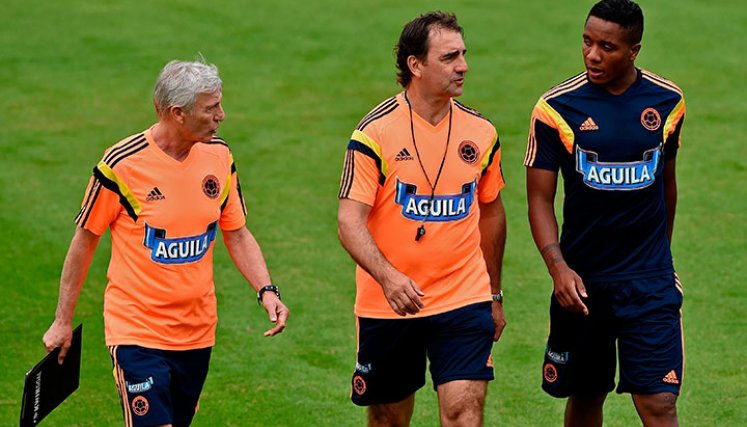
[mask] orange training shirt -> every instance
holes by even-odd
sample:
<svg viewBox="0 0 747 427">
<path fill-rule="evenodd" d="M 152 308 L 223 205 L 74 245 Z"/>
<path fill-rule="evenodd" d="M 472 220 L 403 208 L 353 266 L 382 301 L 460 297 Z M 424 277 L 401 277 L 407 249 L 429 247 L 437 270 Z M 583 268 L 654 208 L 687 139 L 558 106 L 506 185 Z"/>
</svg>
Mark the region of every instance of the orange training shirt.
<svg viewBox="0 0 747 427">
<path fill-rule="evenodd" d="M 213 276 L 212 252 L 217 229 L 234 230 L 244 226 L 246 212 L 232 156 L 225 142 L 215 136 L 210 143 L 198 143 L 193 146 L 187 158 L 180 162 L 169 156 L 158 147 L 152 138 L 150 129 L 122 140 L 108 149 L 94 170 L 76 224 L 97 235 L 102 235 L 108 227 L 112 237 L 112 252 L 107 275 L 108 283 L 105 293 L 104 313 L 106 342 L 107 346 L 131 344 L 160 349 L 183 350 L 214 346 L 217 315 Z"/>
<path fill-rule="evenodd" d="M 441 175 L 431 203 L 431 188 L 420 164 L 421 159 L 431 183 L 435 183 L 445 150 L 449 131 L 449 114 L 435 127 L 413 112 L 412 117 L 416 146 L 413 142 L 409 109 L 404 94 L 400 93 L 382 103 L 363 118 L 349 141 L 342 174 L 339 197 L 359 201 L 372 207 L 368 220 L 368 228 L 383 255 L 399 270 L 412 279 L 426 295 L 421 299 L 426 306 L 415 317 L 434 315 L 475 303 L 491 300 L 490 280 L 480 246 L 479 217 L 479 203 L 493 202 L 504 185 L 500 164 L 500 145 L 497 133 L 492 124 L 478 113 L 456 101 L 451 100 L 451 133 Z M 356 272 L 357 290 L 355 312 L 357 316 L 376 318 L 398 318 L 386 300 L 381 286 L 359 265 Z M 419 241 L 415 240 L 417 230 L 423 223 L 427 232 Z"/>
</svg>

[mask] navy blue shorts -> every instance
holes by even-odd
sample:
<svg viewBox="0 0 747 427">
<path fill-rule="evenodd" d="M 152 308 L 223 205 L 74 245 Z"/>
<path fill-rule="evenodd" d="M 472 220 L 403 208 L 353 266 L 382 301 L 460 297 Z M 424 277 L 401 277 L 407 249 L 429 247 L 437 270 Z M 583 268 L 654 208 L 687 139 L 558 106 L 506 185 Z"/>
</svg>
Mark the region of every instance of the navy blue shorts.
<svg viewBox="0 0 747 427">
<path fill-rule="evenodd" d="M 197 408 L 199 397 L 207 375 L 211 348 L 179 351 L 160 350 L 131 345 L 109 346 L 114 369 L 115 380 L 122 404 L 125 426 L 148 426 L 171 424 L 175 427 L 188 426 L 191 422 Z"/>
<path fill-rule="evenodd" d="M 584 301 L 590 311 L 588 316 L 570 312 L 562 308 L 553 295 L 550 310 L 550 331 L 544 359 L 542 388 L 549 394 L 556 397 L 567 397 L 572 395 L 591 396 L 606 394 L 615 388 L 616 350 L 619 354 L 620 376 L 617 393 L 650 394 L 664 392 L 679 394 L 683 371 L 683 338 L 681 324 L 682 288 L 675 275 L 668 274 L 658 277 L 618 282 L 586 284 L 588 298 Z"/>
<path fill-rule="evenodd" d="M 495 329 L 492 317 L 491 301 L 471 305 L 441 314 L 419 318 L 387 319 L 358 318 L 358 348 L 356 368 L 353 375 L 351 399 L 356 405 L 364 406 L 402 401 L 425 384 L 426 359 L 430 360 L 430 371 L 434 387 L 455 380 L 490 380 L 494 378 L 491 354 Z"/>
</svg>

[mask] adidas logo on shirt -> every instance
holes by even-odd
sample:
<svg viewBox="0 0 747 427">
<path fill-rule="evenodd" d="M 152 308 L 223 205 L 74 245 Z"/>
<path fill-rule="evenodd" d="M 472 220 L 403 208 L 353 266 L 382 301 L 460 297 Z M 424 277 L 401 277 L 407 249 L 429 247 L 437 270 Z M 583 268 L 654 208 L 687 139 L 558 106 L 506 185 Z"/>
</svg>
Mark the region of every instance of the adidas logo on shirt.
<svg viewBox="0 0 747 427">
<path fill-rule="evenodd" d="M 597 130 L 599 129 L 599 127 L 594 121 L 591 117 L 588 117 L 581 125 L 579 129 L 582 131 Z"/>
<path fill-rule="evenodd" d="M 162 200 L 166 198 L 165 197 L 158 188 L 159 187 L 154 187 L 148 194 L 145 200 L 149 202 L 152 201 Z"/>
<path fill-rule="evenodd" d="M 414 159 L 406 148 L 403 148 L 395 157 L 395 161 L 401 161 L 412 160 Z"/>
</svg>

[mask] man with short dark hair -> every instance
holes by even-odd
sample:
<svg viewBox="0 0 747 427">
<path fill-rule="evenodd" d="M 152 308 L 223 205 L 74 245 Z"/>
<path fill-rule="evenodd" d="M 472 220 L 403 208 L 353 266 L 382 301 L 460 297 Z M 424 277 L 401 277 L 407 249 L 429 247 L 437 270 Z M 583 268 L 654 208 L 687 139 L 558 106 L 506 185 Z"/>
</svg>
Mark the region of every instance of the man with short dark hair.
<svg viewBox="0 0 747 427">
<path fill-rule="evenodd" d="M 605 396 L 614 389 L 616 361 L 619 357 L 620 379 L 616 391 L 630 393 L 636 409 L 645 426 L 677 426 L 676 402 L 683 376 L 683 346 L 681 324 L 682 289 L 674 270 L 670 247 L 676 207 L 675 161 L 686 108 L 682 92 L 673 82 L 635 66 L 643 31 L 643 11 L 630 0 L 603 0 L 593 6 L 586 20 L 583 35 L 583 54 L 586 70 L 545 92 L 533 109 L 526 159 L 529 218 L 534 238 L 555 284 L 550 307 L 551 324 L 543 366 L 543 389 L 554 397 L 568 397 L 565 415 L 565 426 L 602 426 Z M 558 240 L 558 225 L 554 209 L 558 170 L 562 172 L 565 190 L 562 234 Z"/>
<path fill-rule="evenodd" d="M 358 325 L 358 350 L 356 367 L 352 380 L 352 399 L 355 404 L 369 407 L 369 426 L 407 426 L 414 408 L 414 393 L 425 384 L 426 361 L 430 360 L 430 372 L 438 395 L 440 418 L 443 426 L 481 426 L 488 381 L 493 379 L 492 344 L 498 340 L 505 325 L 500 277 L 505 237 L 505 217 L 500 191 L 504 185 L 500 165 L 500 145 L 496 130 L 486 118 L 453 99 L 461 95 L 467 68 L 462 30 L 454 15 L 431 11 L 405 25 L 396 48 L 399 82 L 405 90 L 380 104 L 361 120 L 348 145 L 339 192 L 338 232 L 342 244 L 358 265 L 356 276 L 357 292 L 355 308 Z"/>
<path fill-rule="evenodd" d="M 108 227 L 112 238 L 112 253 L 107 276 L 104 312 L 106 342 L 111 355 L 126 426 L 186 426 L 191 423 L 207 373 L 217 322 L 217 312 L 213 274 L 213 243 L 220 228 L 229 253 L 237 267 L 258 293 L 258 299 L 275 325 L 264 336 L 272 336 L 284 330 L 290 312 L 281 301 L 278 288 L 273 285 L 259 245 L 245 225 L 246 210 L 232 156 L 227 144 L 215 134 L 225 115 L 222 105 L 222 83 L 216 66 L 202 62 L 171 61 L 163 68 L 154 90 L 154 102 L 159 121 L 148 129 L 124 139 L 106 150 L 103 158 L 95 167 L 80 211 L 75 221 L 78 225 L 63 266 L 55 320 L 42 339 L 48 351 L 60 346 L 59 363 L 63 362 L 71 342 L 73 313 L 99 239 Z"/>
</svg>

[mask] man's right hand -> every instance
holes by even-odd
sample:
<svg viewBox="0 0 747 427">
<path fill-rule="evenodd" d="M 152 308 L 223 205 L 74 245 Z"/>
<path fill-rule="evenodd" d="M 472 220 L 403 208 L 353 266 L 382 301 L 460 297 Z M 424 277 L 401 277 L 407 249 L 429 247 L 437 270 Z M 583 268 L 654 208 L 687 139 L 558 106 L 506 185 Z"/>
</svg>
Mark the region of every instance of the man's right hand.
<svg viewBox="0 0 747 427">
<path fill-rule="evenodd" d="M 419 287 L 408 276 L 398 272 L 391 278 L 382 283 L 382 287 L 386 298 L 389 304 L 396 314 L 403 316 L 417 314 L 424 306 L 421 297 L 425 295 Z"/>
<path fill-rule="evenodd" d="M 554 285 L 554 294 L 561 306 L 567 310 L 588 315 L 589 313 L 587 306 L 584 304 L 581 298 L 587 298 L 586 290 L 582 280 L 578 274 L 574 271 L 563 261 L 552 267 L 550 273 L 553 279 Z"/>
<path fill-rule="evenodd" d="M 43 337 L 43 343 L 48 353 L 58 347 L 61 347 L 58 358 L 58 363 L 62 365 L 72 341 L 72 325 L 69 323 L 66 324 L 55 321 L 46 332 Z"/>
</svg>

